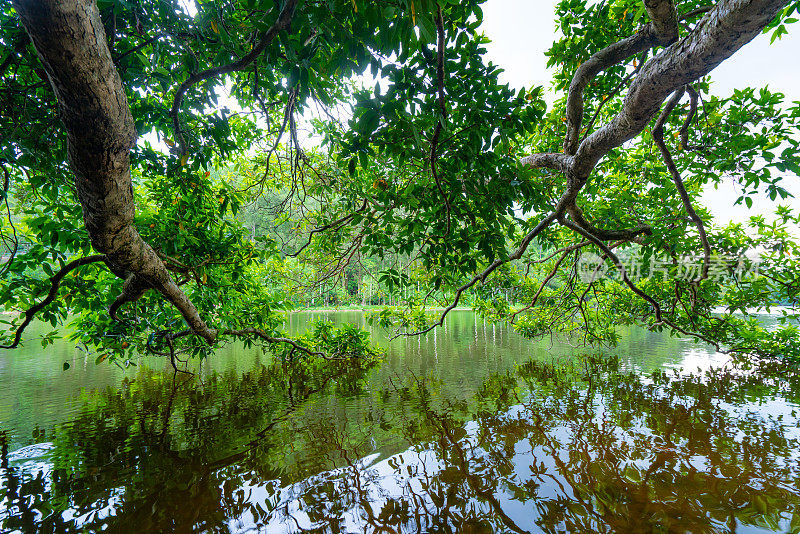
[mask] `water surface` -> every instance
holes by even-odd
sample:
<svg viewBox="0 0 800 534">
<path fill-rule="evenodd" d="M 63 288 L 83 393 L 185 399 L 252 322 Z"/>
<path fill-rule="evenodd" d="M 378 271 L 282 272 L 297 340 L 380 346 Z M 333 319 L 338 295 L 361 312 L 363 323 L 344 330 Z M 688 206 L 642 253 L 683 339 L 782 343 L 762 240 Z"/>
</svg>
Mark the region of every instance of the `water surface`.
<svg viewBox="0 0 800 534">
<path fill-rule="evenodd" d="M 672 372 L 681 368 L 718 368 L 725 358 L 691 341 L 633 328 L 622 330 L 621 345 L 602 358 L 557 339 L 530 342 L 469 312 L 455 312 L 442 328 L 422 337 L 388 341 L 385 332 L 372 328 L 373 339 L 387 351 L 382 361 L 281 364 L 261 350 L 230 345 L 189 375 L 175 375 L 163 359 L 145 358 L 127 370 L 101 363 L 65 344 L 0 354 L 0 413 L 6 450 L 0 475 L 0 522 L 8 531 L 269 532 L 800 532 L 797 395 L 800 385 L 794 381 L 736 377 L 726 369 L 702 376 Z M 327 314 L 335 322 L 350 322 L 369 328 L 358 311 Z M 314 314 L 292 314 L 289 330 L 304 330 Z"/>
</svg>

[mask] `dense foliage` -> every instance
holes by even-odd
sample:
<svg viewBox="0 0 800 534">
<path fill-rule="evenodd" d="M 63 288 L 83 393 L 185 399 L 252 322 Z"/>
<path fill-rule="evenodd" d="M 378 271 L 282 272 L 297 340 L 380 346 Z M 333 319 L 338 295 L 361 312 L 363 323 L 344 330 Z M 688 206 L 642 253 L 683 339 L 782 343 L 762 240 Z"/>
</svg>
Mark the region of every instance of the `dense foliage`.
<svg viewBox="0 0 800 534">
<path fill-rule="evenodd" d="M 757 212 L 758 197 L 787 198 L 782 179 L 797 179 L 800 106 L 767 89 L 743 89 L 723 99 L 709 94 L 709 78 L 692 79 L 666 106 L 665 113 L 632 139 L 604 152 L 567 211 L 558 211 L 563 190 L 573 188 L 571 174 L 524 159 L 530 153 L 560 153 L 565 136 L 589 138 L 630 106 L 625 91 L 683 41 L 651 45 L 610 64 L 590 78 L 583 89 L 584 123 L 572 128 L 569 89 L 582 67 L 613 43 L 654 30 L 642 3 L 632 0 L 562 0 L 555 16 L 561 35 L 547 53 L 554 72 L 554 105 L 546 107 L 539 79 L 529 89 L 513 90 L 498 81 L 499 67 L 485 62 L 481 7 L 477 1 L 396 0 L 385 2 L 342 0 L 195 2 L 98 0 L 97 7 L 138 135 L 130 160 L 138 233 L 151 245 L 202 318 L 219 334 L 314 351 L 311 341 L 281 338 L 283 311 L 296 304 L 341 302 L 401 304 L 379 317 L 405 334 L 428 329 L 441 318 L 426 315 L 427 306 L 471 303 L 494 319 L 510 321 L 531 337 L 562 329 L 590 342 L 614 342 L 616 324 L 638 324 L 692 336 L 740 353 L 790 359 L 800 358 L 795 316 L 786 311 L 786 324 L 768 332 L 747 315 L 748 309 L 799 303 L 798 213 L 783 206 L 774 215 Z M 124 280 L 92 246 L 68 160 L 67 138 L 47 74 L 11 4 L 0 6 L 0 40 L 5 48 L 0 65 L 0 164 L 5 178 L 0 299 L 10 314 L 1 317 L 7 346 L 34 315 L 55 327 L 71 321 L 73 338 L 98 350 L 101 358 L 127 356 L 143 350 L 204 353 L 214 347 L 187 331 L 182 315 L 159 292 L 143 290 L 120 301 Z M 743 192 L 732 209 L 753 210 L 749 225 L 716 222 L 696 197 L 722 182 L 734 181 Z M 710 1 L 675 1 L 682 40 L 706 22 Z M 762 27 L 779 37 L 795 19 L 798 3 L 785 2 L 777 17 Z M 582 276 L 590 252 L 613 273 L 627 264 L 626 276 Z M 340 344 L 342 354 L 363 345 L 351 338 Z M 737 1 L 725 0 L 714 9 L 737 8 Z"/>
</svg>

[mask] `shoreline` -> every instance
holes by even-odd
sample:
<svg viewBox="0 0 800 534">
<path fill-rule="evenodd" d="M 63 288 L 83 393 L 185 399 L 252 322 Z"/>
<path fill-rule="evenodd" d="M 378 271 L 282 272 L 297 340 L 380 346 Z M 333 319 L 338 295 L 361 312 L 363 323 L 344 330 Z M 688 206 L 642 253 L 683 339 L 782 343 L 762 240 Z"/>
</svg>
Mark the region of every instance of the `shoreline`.
<svg viewBox="0 0 800 534">
<path fill-rule="evenodd" d="M 385 308 L 384 306 L 375 306 L 373 307 L 345 308 L 313 308 L 285 311 L 282 313 L 324 313 L 345 312 L 350 311 L 363 312 L 375 310 L 379 310 Z M 456 307 L 450 311 L 473 311 L 473 309 L 469 307 Z M 446 307 L 434 307 L 432 308 L 426 308 L 425 311 L 444 311 Z"/>
</svg>

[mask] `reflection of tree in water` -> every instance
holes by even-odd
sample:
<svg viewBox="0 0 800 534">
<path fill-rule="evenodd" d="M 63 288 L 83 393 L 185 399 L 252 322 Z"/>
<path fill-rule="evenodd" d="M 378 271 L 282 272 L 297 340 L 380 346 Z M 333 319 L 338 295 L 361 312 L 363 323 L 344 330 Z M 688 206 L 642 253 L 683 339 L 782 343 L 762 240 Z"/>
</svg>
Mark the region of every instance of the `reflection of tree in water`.
<svg viewBox="0 0 800 534">
<path fill-rule="evenodd" d="M 343 398 L 359 394 L 365 373 L 375 363 L 373 359 L 329 361 L 311 359 L 270 365 L 239 376 L 232 374 L 210 377 L 200 384 L 196 378 L 143 371 L 132 381 L 89 398 L 79 417 L 53 431 L 54 450 L 49 481 L 25 476 L 16 468 L 5 469 L 0 495 L 6 499 L 0 526 L 34 532 L 85 530 L 94 531 L 104 527 L 126 531 L 157 532 L 196 530 L 228 532 L 227 522 L 253 506 L 241 489 L 254 481 L 305 478 L 322 467 L 287 461 L 297 471 L 288 473 L 281 470 L 293 437 L 281 431 L 282 425 L 323 389 Z M 61 514 L 64 510 L 77 519 L 64 521 Z"/>
<path fill-rule="evenodd" d="M 368 396 L 359 388 L 370 364 L 364 361 L 275 364 L 247 374 L 214 377 L 200 387 L 192 378 L 184 385 L 155 374 L 142 373 L 135 381 L 92 398 L 78 420 L 55 431 L 53 465 L 48 480 L 24 479 L 13 466 L 5 469 L 4 493 L 18 512 L 2 526 L 43 531 L 89 529 L 156 531 L 220 531 L 257 529 L 279 532 L 720 532 L 750 524 L 770 531 L 797 527 L 800 514 L 796 439 L 785 431 L 786 421 L 764 416 L 749 399 L 769 397 L 780 385 L 790 397 L 796 381 L 735 378 L 723 371 L 704 378 L 655 376 L 647 381 L 618 371 L 613 362 L 588 359 L 577 366 L 525 363 L 515 374 L 490 376 L 470 402 L 442 398 L 438 382 L 412 376 L 395 379 L 391 387 Z M 412 447 L 385 460 L 385 444 L 402 439 Z M 360 403 L 361 411 L 343 408 L 331 394 Z M 68 509 L 81 519 L 63 524 L 59 511 Z M 107 518 L 96 512 L 106 507 L 114 511 Z"/>
<path fill-rule="evenodd" d="M 368 468 L 350 460 L 347 467 L 319 477 L 304 495 L 290 497 L 305 504 L 296 508 L 294 531 L 332 532 L 349 531 L 400 532 L 731 532 L 745 524 L 771 531 L 800 527 L 796 438 L 788 438 L 781 422 L 758 415 L 745 405 L 745 398 L 764 386 L 758 378 L 734 381 L 730 373 L 718 372 L 704 380 L 657 375 L 647 384 L 604 363 L 591 360 L 584 369 L 573 369 L 531 362 L 522 367 L 516 377 L 496 376 L 487 380 L 474 406 L 445 402 L 437 406 L 431 382 L 414 379 L 396 389 L 406 410 L 400 421 L 401 431 L 414 446 L 407 452 Z M 326 447 L 344 457 L 356 457 L 365 451 L 347 449 L 339 433 L 328 430 Z"/>
</svg>

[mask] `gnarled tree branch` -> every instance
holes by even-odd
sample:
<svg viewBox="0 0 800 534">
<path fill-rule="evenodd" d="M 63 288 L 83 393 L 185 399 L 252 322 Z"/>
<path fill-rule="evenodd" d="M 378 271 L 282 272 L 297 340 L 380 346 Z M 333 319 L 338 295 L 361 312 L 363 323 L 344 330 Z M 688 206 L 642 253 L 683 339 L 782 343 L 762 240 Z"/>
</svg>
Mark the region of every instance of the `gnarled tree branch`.
<svg viewBox="0 0 800 534">
<path fill-rule="evenodd" d="M 51 0 L 31 1 L 15 0 L 14 6 L 45 68 L 58 101 L 60 116 L 67 132 L 69 158 L 83 212 L 84 221 L 94 248 L 106 256 L 106 261 L 115 274 L 134 277 L 157 290 L 178 309 L 191 328 L 210 343 L 214 341 L 214 333 L 207 327 L 194 306 L 171 278 L 164 264 L 153 249 L 141 238 L 133 224 L 135 204 L 130 173 L 130 151 L 136 137 L 133 121 L 124 90 L 107 45 L 99 12 L 95 2 L 82 0 Z"/>
<path fill-rule="evenodd" d="M 678 21 L 675 6 L 673 0 L 643 0 L 644 5 L 651 22 L 655 36 L 659 44 L 664 45 L 672 44 L 678 37 Z"/>
<path fill-rule="evenodd" d="M 579 183 L 585 182 L 601 158 L 614 148 L 638 135 L 652 118 L 656 116 L 663 101 L 677 89 L 706 75 L 718 65 L 759 34 L 789 0 L 729 0 L 720 2 L 700 20 L 693 31 L 668 47 L 661 53 L 649 60 L 633 83 L 624 101 L 622 110 L 608 123 L 585 139 L 575 152 L 575 160 L 571 173 L 573 180 Z"/>
</svg>

